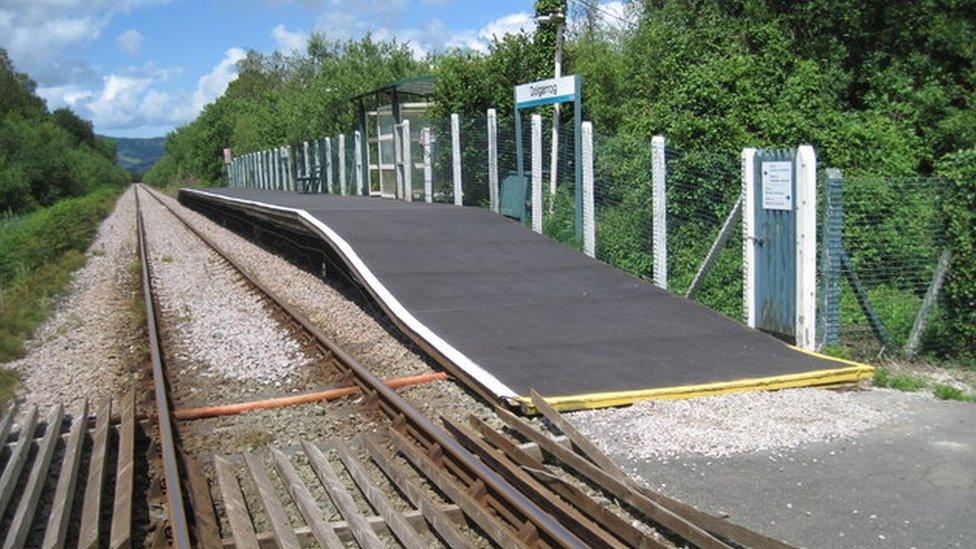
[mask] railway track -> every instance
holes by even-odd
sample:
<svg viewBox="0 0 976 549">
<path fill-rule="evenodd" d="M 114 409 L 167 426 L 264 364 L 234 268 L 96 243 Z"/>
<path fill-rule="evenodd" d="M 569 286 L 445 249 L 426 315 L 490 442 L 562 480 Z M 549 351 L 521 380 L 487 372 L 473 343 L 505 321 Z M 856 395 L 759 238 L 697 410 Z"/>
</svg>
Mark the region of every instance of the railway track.
<svg viewBox="0 0 976 549">
<path fill-rule="evenodd" d="M 7 440 L 0 486 L 0 515 L 7 530 L 3 547 L 24 546 L 26 540 L 43 539 L 44 547 L 62 547 L 65 540 L 87 547 L 124 547 L 133 541 L 133 505 L 145 500 L 158 484 L 166 511 L 143 544 L 185 547 L 336 547 L 354 543 L 361 547 L 401 546 L 604 547 L 736 546 L 786 547 L 780 542 L 705 513 L 635 483 L 539 398 L 535 404 L 548 420 L 549 430 L 500 408 L 494 418 L 469 416 L 467 422 L 426 416 L 336 344 L 298 310 L 290 306 L 152 189 L 136 186 L 137 225 L 156 417 L 137 418 L 134 394 L 121 403 L 121 413 L 111 416 L 111 403 L 102 404 L 92 421 L 86 405 L 65 422 L 61 408 L 50 410 L 45 428 L 37 428 L 39 411 L 31 410 L 12 433 L 13 410 L 0 423 L 0 440 Z M 380 426 L 347 440 L 303 440 L 297 445 L 239 452 L 210 447 L 208 455 L 192 455 L 181 448 L 181 425 L 168 390 L 169 385 L 148 241 L 161 236 L 148 233 L 140 200 L 163 208 L 235 271 L 295 334 L 335 369 L 343 384 L 360 389 L 363 424 Z M 138 466 L 136 446 L 150 444 L 158 456 L 150 466 Z M 40 499 L 53 499 L 53 510 L 43 519 L 37 511 Z M 16 511 L 7 511 L 8 499 L 17 499 Z M 21 486 L 20 499 L 5 495 Z"/>
</svg>

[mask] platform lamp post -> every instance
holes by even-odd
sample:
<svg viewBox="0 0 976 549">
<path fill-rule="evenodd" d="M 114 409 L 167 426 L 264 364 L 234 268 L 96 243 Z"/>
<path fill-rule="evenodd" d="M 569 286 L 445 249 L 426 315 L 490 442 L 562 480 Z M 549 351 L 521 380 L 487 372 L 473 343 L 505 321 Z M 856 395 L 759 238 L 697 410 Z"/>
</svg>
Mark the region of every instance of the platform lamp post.
<svg viewBox="0 0 976 549">
<path fill-rule="evenodd" d="M 554 78 L 561 78 L 563 39 L 565 24 L 565 14 L 558 12 L 539 16 L 535 18 L 537 24 L 552 23 L 556 24 L 556 40 L 554 58 Z M 561 103 L 554 103 L 553 108 L 550 166 L 550 194 L 555 196 L 557 182 L 560 117 Z M 554 203 L 554 201 L 550 203 L 550 209 Z"/>
</svg>

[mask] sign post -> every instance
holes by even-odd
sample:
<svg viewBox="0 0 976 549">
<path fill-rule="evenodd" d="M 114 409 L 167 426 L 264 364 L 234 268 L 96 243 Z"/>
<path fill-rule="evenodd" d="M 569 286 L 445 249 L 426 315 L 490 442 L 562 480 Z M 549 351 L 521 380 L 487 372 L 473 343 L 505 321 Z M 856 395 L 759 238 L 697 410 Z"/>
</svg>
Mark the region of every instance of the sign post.
<svg viewBox="0 0 976 549">
<path fill-rule="evenodd" d="M 583 209 L 582 169 L 581 157 L 582 153 L 581 128 L 582 117 L 581 108 L 581 79 L 577 74 L 563 77 L 544 80 L 519 85 L 515 87 L 515 121 L 516 143 L 516 160 L 519 179 L 524 179 L 525 172 L 521 115 L 522 110 L 546 105 L 568 102 L 574 102 L 574 172 L 575 234 L 577 242 L 582 241 L 583 231 L 582 221 Z"/>
</svg>

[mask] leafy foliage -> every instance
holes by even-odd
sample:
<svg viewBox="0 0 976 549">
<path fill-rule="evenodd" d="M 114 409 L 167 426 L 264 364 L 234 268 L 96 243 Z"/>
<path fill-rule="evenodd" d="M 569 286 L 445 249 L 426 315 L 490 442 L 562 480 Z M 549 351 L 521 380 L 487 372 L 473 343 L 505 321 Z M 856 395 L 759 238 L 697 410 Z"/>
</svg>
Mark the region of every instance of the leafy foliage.
<svg viewBox="0 0 976 549">
<path fill-rule="evenodd" d="M 394 81 L 425 73 L 429 64 L 414 59 L 405 45 L 394 42 L 375 41 L 369 35 L 358 41 L 329 41 L 317 34 L 310 38 L 305 53 L 264 55 L 251 51 L 239 65 L 239 75 L 221 98 L 207 106 L 195 121 L 167 135 L 164 158 L 146 173 L 145 181 L 160 185 L 175 181 L 214 184 L 223 181 L 222 149 L 230 146 L 236 154 L 259 150 L 318 136 L 346 132 L 353 126 L 355 113 L 350 98 Z"/>
<path fill-rule="evenodd" d="M 13 214 L 27 212 L 37 207 L 50 205 L 63 198 L 81 196 L 102 185 L 122 185 L 129 180 L 123 169 L 115 165 L 115 147 L 110 141 L 94 136 L 91 123 L 80 118 L 68 109 L 58 109 L 48 114 L 43 100 L 35 95 L 35 83 L 24 74 L 15 71 L 5 51 L 0 48 L 0 214 Z"/>
<path fill-rule="evenodd" d="M 949 182 L 947 197 L 943 202 L 943 218 L 946 225 L 945 232 L 952 255 L 949 272 L 945 284 L 943 302 L 946 308 L 945 315 L 952 320 L 947 329 L 950 341 L 956 342 L 962 354 L 970 359 L 976 359 L 976 147 L 945 156 L 939 164 L 939 171 Z"/>
</svg>

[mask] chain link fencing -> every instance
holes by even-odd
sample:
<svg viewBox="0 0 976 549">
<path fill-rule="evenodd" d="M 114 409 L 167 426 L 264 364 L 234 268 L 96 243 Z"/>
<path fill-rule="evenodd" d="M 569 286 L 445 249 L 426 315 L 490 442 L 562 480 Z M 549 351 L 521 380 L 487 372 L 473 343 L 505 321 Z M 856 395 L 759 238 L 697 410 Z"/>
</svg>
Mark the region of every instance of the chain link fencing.
<svg viewBox="0 0 976 549">
<path fill-rule="evenodd" d="M 822 170 L 818 186 L 818 341 L 828 348 L 838 346 L 860 359 L 883 352 L 909 354 L 941 351 L 940 336 L 947 321 L 938 307 L 937 289 L 948 263 L 941 212 L 945 186 L 941 179 L 917 177 L 831 177 Z M 666 262 L 666 288 L 739 321 L 744 321 L 743 293 L 742 176 L 740 151 L 712 152 L 663 148 L 666 225 L 655 219 L 655 165 L 651 142 L 628 135 L 605 135 L 596 128 L 593 145 L 594 161 L 595 258 L 642 279 L 655 282 L 656 260 Z M 312 180 L 311 192 L 328 192 L 325 172 L 331 169 L 332 193 L 358 195 L 368 180 L 372 194 L 402 197 L 408 181 L 412 200 L 455 203 L 459 191 L 463 206 L 492 208 L 492 193 L 489 163 L 489 119 L 483 115 L 411 120 L 409 145 L 404 141 L 404 124 L 389 127 L 386 146 L 378 147 L 375 133 L 363 136 L 357 152 L 355 132 L 309 142 L 289 148 L 293 156 L 276 176 L 255 177 L 253 160 L 246 157 L 228 169 L 233 184 L 298 189 L 303 178 Z M 560 123 L 554 152 L 551 116 L 543 116 L 541 127 L 541 170 L 543 205 L 542 234 L 580 250 L 577 230 L 575 125 Z M 500 187 L 519 171 L 514 117 L 498 116 L 496 121 L 497 183 Z M 523 172 L 526 179 L 526 210 L 530 211 L 533 157 L 532 116 L 522 117 Z M 655 253 L 655 236 L 666 245 L 667 254 Z M 298 183 L 288 184 L 288 168 Z"/>
<path fill-rule="evenodd" d="M 830 177 L 821 177 L 822 212 L 821 216 L 821 285 L 827 302 L 835 298 L 836 307 L 822 323 L 825 344 L 845 347 L 861 358 L 882 353 L 911 355 L 928 351 L 941 354 L 939 335 L 945 322 L 938 307 L 937 293 L 949 260 L 944 231 L 941 205 L 945 192 L 945 182 L 938 178 L 916 177 L 858 177 L 843 177 L 841 184 L 832 184 Z"/>
</svg>

